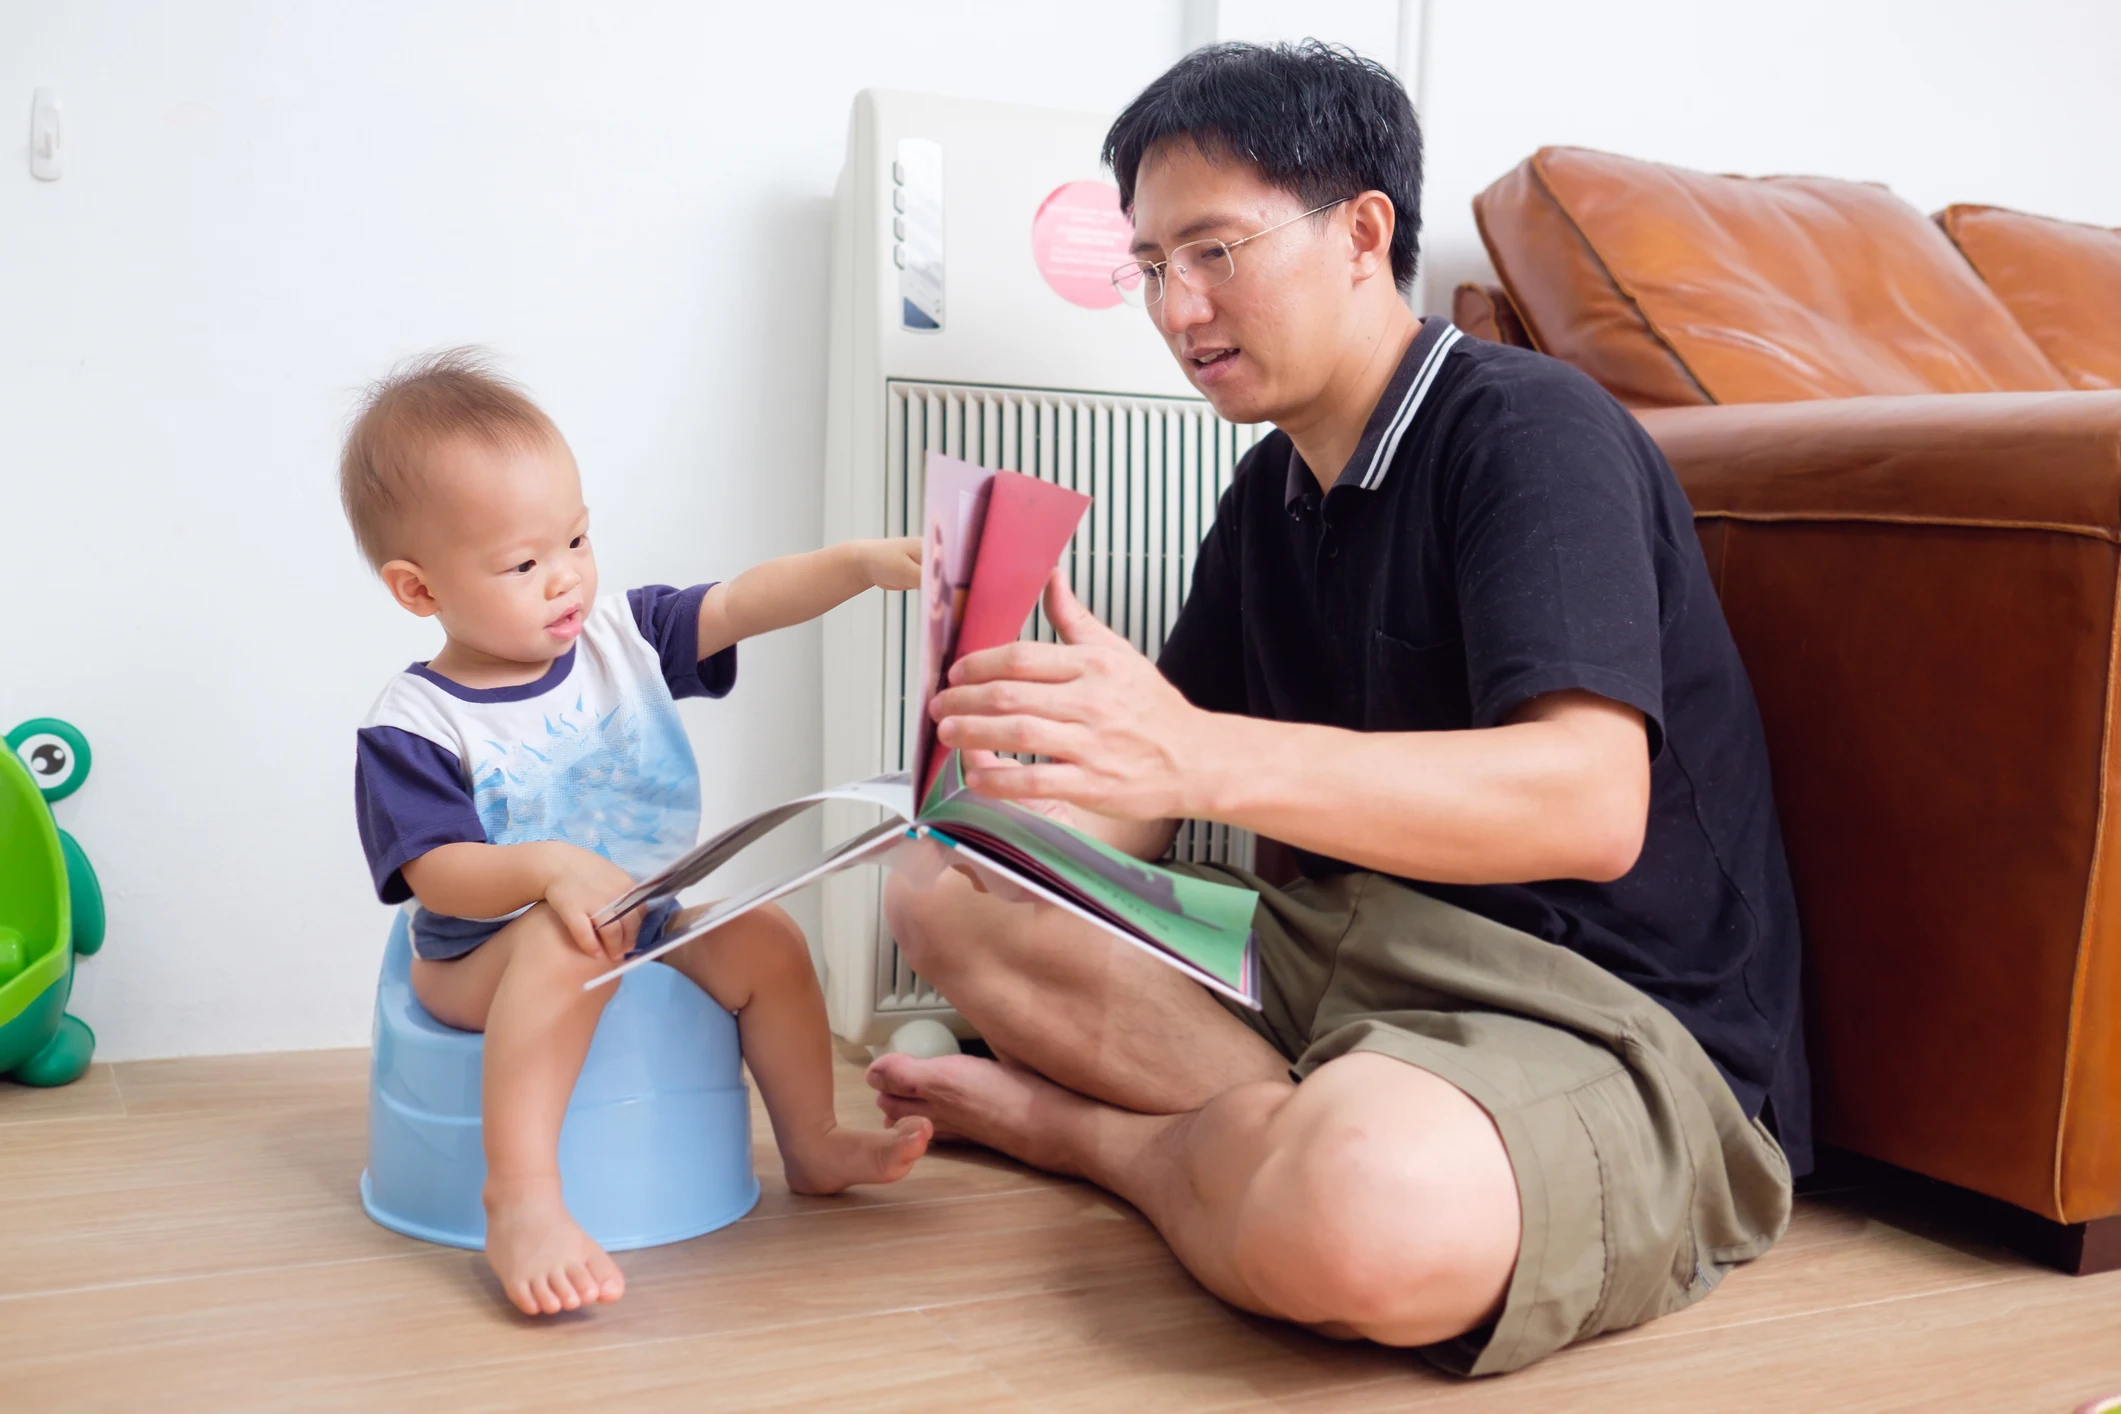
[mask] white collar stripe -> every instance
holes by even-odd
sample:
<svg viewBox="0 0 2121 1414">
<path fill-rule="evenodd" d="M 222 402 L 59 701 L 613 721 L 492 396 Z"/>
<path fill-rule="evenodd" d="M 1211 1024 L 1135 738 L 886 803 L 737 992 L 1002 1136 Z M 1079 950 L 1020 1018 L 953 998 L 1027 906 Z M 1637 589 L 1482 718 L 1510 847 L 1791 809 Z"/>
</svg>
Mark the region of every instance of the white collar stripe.
<svg viewBox="0 0 2121 1414">
<path fill-rule="evenodd" d="M 1380 476 L 1380 470 L 1396 447 L 1401 435 L 1419 401 L 1422 384 L 1420 372 L 1428 367 L 1435 357 L 1436 349 L 1432 348 L 1427 355 L 1383 433 L 1362 478 L 1357 484 L 1363 489 L 1372 489 Z M 1438 346 L 1443 342 L 1439 337 Z"/>
<path fill-rule="evenodd" d="M 1413 419 L 1440 370 L 1449 351 L 1464 334 L 1454 326 L 1447 326 L 1425 358 L 1407 394 L 1388 427 L 1359 486 L 1363 489 L 1375 489 L 1389 470 L 1405 431 L 1411 426 Z"/>
</svg>

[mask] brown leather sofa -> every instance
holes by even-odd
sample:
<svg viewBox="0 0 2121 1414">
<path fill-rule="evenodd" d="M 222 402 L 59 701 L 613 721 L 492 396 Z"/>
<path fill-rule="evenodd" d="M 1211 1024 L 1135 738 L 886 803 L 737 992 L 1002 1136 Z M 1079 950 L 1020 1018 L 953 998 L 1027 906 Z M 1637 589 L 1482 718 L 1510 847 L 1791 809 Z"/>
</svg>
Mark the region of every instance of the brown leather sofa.
<svg viewBox="0 0 2121 1414">
<path fill-rule="evenodd" d="M 1470 333 L 1536 346 L 1585 370 L 1637 411 L 1688 490 L 1713 577 L 1759 698 L 1805 930 L 1817 1135 L 1823 1142 L 1990 1195 L 2029 1213 L 2051 1259 L 2074 1271 L 2121 1266 L 2121 821 L 2121 758 L 2114 748 L 2121 622 L 2121 392 L 2086 389 L 2121 386 L 2121 267 L 2062 286 L 2052 267 L 2057 246 L 2099 246 L 2086 229 L 2030 233 L 1969 207 L 1929 220 L 1879 187 L 1818 178 L 1726 178 L 1574 149 L 1544 149 L 1475 198 L 1475 216 L 1502 286 L 1461 289 L 1454 314 Z M 1962 254 L 1960 245 L 2006 237 L 2016 254 Z"/>
<path fill-rule="evenodd" d="M 2071 386 L 2085 389 L 2121 388 L 2121 232 L 1986 206 L 1954 204 L 1935 218 L 1981 277 Z"/>
</svg>

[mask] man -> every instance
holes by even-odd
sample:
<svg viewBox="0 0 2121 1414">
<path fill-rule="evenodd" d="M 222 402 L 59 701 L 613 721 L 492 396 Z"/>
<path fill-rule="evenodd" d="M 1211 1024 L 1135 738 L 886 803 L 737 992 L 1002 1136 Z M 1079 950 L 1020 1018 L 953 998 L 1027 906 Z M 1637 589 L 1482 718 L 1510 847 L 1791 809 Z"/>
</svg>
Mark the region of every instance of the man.
<svg viewBox="0 0 2121 1414">
<path fill-rule="evenodd" d="M 1040 803 L 1145 859 L 1162 855 L 1180 817 L 1223 820 L 1294 847 L 1302 877 L 1280 888 L 1259 880 L 1264 1012 L 1226 1008 L 1176 973 L 1058 912 L 1004 902 L 934 859 L 891 880 L 886 909 L 899 944 L 1004 1059 L 881 1057 L 870 1071 L 885 1112 L 1109 1188 L 1141 1209 L 1203 1285 L 1237 1306 L 1333 1332 L 1415 1347 L 1460 1373 L 1512 1370 L 1568 1343 L 1683 1308 L 1780 1236 L 1810 1137 L 1797 1003 L 1798 931 L 1756 709 L 1673 474 L 1633 419 L 1589 379 L 1541 355 L 1463 339 L 1444 320 L 1416 321 L 1402 300 L 1417 256 L 1420 147 L 1411 105 L 1388 72 L 1339 50 L 1309 45 L 1202 49 L 1155 82 L 1117 119 L 1105 146 L 1135 230 L 1137 263 L 1118 276 L 1218 414 L 1277 427 L 1244 460 L 1202 548 L 1192 592 L 1156 666 L 1090 618 L 1056 579 L 1046 603 L 1063 643 L 1015 645 L 968 658 L 934 704 L 944 745 L 967 751 L 975 789 Z M 1038 754 L 1021 767 L 985 753 Z"/>
</svg>

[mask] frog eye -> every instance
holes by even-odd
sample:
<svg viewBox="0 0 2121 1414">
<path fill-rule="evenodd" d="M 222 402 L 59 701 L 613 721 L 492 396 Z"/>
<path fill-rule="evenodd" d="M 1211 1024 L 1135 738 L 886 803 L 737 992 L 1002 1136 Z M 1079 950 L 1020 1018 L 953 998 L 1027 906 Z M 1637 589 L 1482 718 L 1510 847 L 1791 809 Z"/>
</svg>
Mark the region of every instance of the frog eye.
<svg viewBox="0 0 2121 1414">
<path fill-rule="evenodd" d="M 65 798 L 85 783 L 93 758 L 86 737 L 68 722 L 54 718 L 36 718 L 23 722 L 6 735 L 7 745 L 30 772 L 47 803 Z"/>
</svg>

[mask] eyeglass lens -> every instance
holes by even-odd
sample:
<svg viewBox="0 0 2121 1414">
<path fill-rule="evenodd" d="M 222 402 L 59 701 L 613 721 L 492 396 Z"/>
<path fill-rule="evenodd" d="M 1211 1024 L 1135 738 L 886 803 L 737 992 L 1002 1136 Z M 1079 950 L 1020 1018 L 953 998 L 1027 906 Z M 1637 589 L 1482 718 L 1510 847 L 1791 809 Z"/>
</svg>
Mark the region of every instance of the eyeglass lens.
<svg viewBox="0 0 2121 1414">
<path fill-rule="evenodd" d="M 1153 306 L 1163 299 L 1165 280 L 1174 275 L 1190 289 L 1205 290 L 1228 281 L 1234 271 L 1234 256 L 1228 243 L 1211 239 L 1192 243 L 1176 248 L 1160 270 L 1144 263 L 1132 263 L 1115 273 L 1113 281 L 1128 302 Z"/>
</svg>

